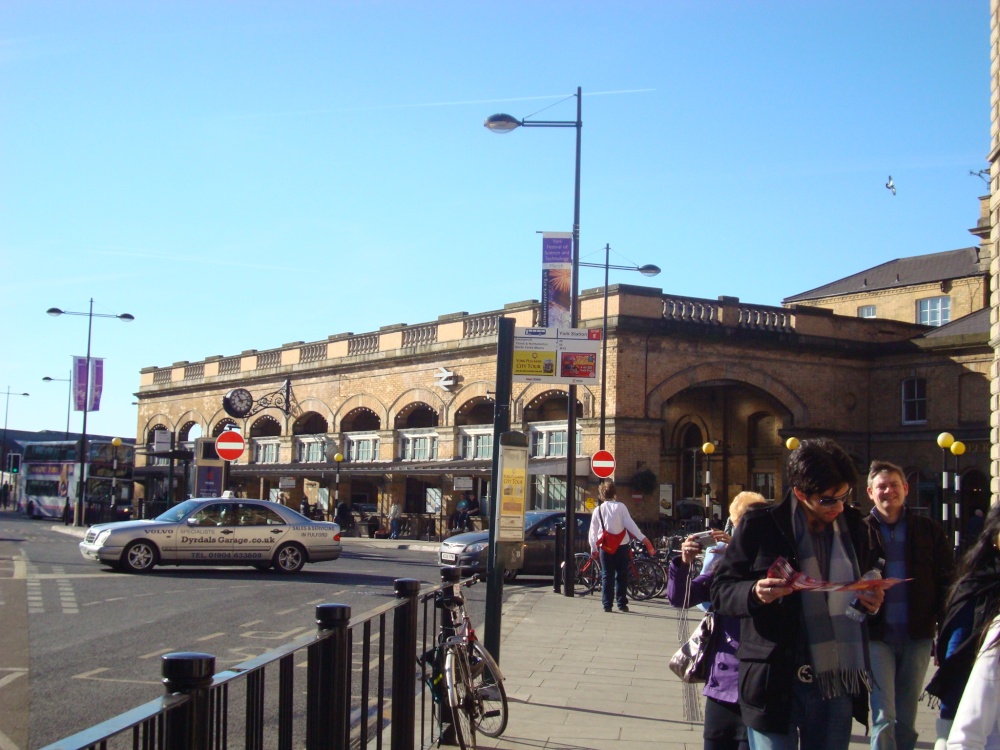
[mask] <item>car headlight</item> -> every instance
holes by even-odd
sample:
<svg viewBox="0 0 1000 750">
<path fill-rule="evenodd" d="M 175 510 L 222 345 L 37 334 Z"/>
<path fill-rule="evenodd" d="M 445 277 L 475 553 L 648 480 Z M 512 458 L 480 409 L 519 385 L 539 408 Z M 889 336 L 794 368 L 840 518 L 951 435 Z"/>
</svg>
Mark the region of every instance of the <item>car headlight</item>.
<svg viewBox="0 0 1000 750">
<path fill-rule="evenodd" d="M 111 535 L 111 530 L 105 530 L 100 532 L 94 542 L 94 546 L 103 546 L 103 545 Z"/>
<path fill-rule="evenodd" d="M 475 543 L 467 546 L 464 550 L 465 553 L 478 553 L 486 549 L 489 545 L 489 541 L 483 541 L 485 542 Z"/>
</svg>

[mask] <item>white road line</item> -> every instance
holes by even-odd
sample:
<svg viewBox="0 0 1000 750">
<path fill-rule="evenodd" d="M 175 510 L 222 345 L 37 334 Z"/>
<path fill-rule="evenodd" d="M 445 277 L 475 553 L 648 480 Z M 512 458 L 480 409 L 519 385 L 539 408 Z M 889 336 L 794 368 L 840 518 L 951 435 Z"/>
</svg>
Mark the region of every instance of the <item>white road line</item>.
<svg viewBox="0 0 1000 750">
<path fill-rule="evenodd" d="M 0 750 L 21 750 L 16 743 L 15 743 L 2 732 L 0 732 Z"/>
<path fill-rule="evenodd" d="M 137 657 L 140 659 L 148 659 L 155 658 L 164 654 L 170 653 L 175 651 L 177 649 L 171 648 L 166 648 Z"/>
<path fill-rule="evenodd" d="M 2 688 L 9 684 L 18 678 L 27 674 L 29 670 L 20 668 L 15 668 L 10 670 L 11 673 L 0 679 L 0 688 Z M 7 671 L 6 669 L 1 671 Z"/>
<path fill-rule="evenodd" d="M 247 628 L 260 623 L 264 621 L 259 619 L 244 623 L 238 626 L 240 628 Z"/>
<path fill-rule="evenodd" d="M 207 635 L 200 638 L 196 639 L 196 642 L 202 642 L 212 640 L 221 637 L 225 636 L 227 634 L 224 632 L 219 632 L 213 634 Z"/>
</svg>

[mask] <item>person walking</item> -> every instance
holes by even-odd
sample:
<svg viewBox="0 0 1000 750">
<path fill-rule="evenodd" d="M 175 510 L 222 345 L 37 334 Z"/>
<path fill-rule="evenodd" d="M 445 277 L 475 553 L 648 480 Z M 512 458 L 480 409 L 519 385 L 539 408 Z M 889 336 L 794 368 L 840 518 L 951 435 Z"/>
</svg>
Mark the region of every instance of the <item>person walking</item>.
<svg viewBox="0 0 1000 750">
<path fill-rule="evenodd" d="M 865 530 L 860 512 L 847 505 L 859 477 L 851 457 L 831 439 L 804 439 L 789 457 L 786 468 L 790 488 L 781 504 L 754 511 L 743 517 L 715 572 L 710 596 L 717 615 L 743 618 L 739 650 L 739 702 L 751 750 L 846 750 L 850 742 L 852 717 L 867 725 L 870 666 L 866 645 L 867 627 L 845 615 L 855 595 L 851 592 L 797 592 L 781 578 L 768 576 L 769 567 L 780 557 L 807 576 L 828 581 L 858 580 L 867 561 L 858 559 L 859 550 L 864 550 Z M 859 599 L 867 611 L 878 611 L 885 593 L 877 589 Z"/>
<path fill-rule="evenodd" d="M 931 656 L 934 636 L 944 616 L 946 599 L 954 570 L 954 555 L 941 526 L 933 519 L 910 511 L 905 504 L 909 489 L 902 468 L 889 462 L 876 460 L 871 463 L 867 481 L 867 494 L 875 505 L 864 521 L 867 528 L 867 559 L 885 559 L 885 577 L 910 580 L 885 592 L 885 606 L 868 618 L 873 682 L 871 692 L 872 729 L 871 750 L 913 750 L 918 737 L 916 723 L 918 702 Z"/>
<path fill-rule="evenodd" d="M 400 533 L 402 522 L 402 508 L 400 504 L 393 503 L 389 511 L 390 531 L 390 539 L 397 539 L 400 537 Z"/>
<path fill-rule="evenodd" d="M 703 733 L 704 750 L 749 750 L 746 728 L 742 719 L 738 702 L 738 662 L 736 651 L 739 645 L 740 619 L 717 615 L 709 645 L 709 673 L 702 693 L 706 698 Z M 714 568 L 691 579 L 688 590 L 691 564 L 702 550 L 702 546 L 691 535 L 681 544 L 681 555 L 673 558 L 668 567 L 667 597 L 671 604 L 678 607 L 698 605 L 709 601 L 711 584 L 715 573 Z M 747 510 L 767 504 L 767 500 L 758 493 L 745 491 L 736 495 L 729 507 L 729 516 L 735 528 Z M 716 529 L 711 535 L 718 544 L 714 547 L 717 557 L 724 554 L 731 535 Z"/>
<path fill-rule="evenodd" d="M 980 646 L 980 637 L 1000 611 L 1000 550 L 996 547 L 1000 540 L 1000 505 L 993 505 L 986 516 L 982 533 L 959 562 L 955 581 L 949 593 L 944 617 L 939 629 L 935 650 L 940 665 L 926 688 L 926 692 L 938 701 L 940 711 L 936 726 L 935 750 L 944 750 Z"/>
<path fill-rule="evenodd" d="M 602 584 L 602 604 L 605 612 L 612 612 L 612 603 L 616 601 L 619 611 L 628 613 L 627 585 L 629 561 L 629 548 L 625 541 L 626 535 L 643 542 L 651 555 L 655 555 L 655 549 L 632 519 L 627 507 L 616 499 L 616 486 L 612 480 L 603 480 L 599 487 L 599 504 L 593 512 L 589 532 L 589 541 L 592 552 L 596 553 L 599 549 L 603 575 Z M 599 539 L 604 532 L 604 544 L 599 545 Z"/>
</svg>

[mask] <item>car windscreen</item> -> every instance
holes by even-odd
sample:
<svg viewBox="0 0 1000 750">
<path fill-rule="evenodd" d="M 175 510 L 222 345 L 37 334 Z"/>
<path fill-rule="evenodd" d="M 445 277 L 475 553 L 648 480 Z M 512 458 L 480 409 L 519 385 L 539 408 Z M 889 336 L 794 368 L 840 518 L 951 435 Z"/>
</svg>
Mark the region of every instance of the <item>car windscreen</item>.
<svg viewBox="0 0 1000 750">
<path fill-rule="evenodd" d="M 550 511 L 530 511 L 525 513 L 525 530 L 544 519 L 552 515 Z"/>
<path fill-rule="evenodd" d="M 201 504 L 201 501 L 193 500 L 187 500 L 157 516 L 154 520 L 165 522 L 178 522 L 181 520 Z"/>
</svg>

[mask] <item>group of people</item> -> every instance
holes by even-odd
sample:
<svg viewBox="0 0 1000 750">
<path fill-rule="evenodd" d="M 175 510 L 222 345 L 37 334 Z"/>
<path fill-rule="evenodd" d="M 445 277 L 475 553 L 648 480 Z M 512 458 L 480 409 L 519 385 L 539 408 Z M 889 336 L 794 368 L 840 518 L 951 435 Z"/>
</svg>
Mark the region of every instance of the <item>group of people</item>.
<svg viewBox="0 0 1000 750">
<path fill-rule="evenodd" d="M 674 606 L 711 605 L 715 618 L 705 696 L 704 746 L 706 750 L 844 750 L 849 746 L 853 719 L 866 726 L 871 712 L 871 750 L 914 750 L 917 708 L 933 653 L 938 669 L 925 690 L 940 706 L 934 749 L 1000 748 L 1000 506 L 993 506 L 984 520 L 982 532 L 955 569 L 954 554 L 939 523 L 906 507 L 908 488 L 903 469 L 889 462 L 873 461 L 867 477 L 867 493 L 874 507 L 865 515 L 850 501 L 859 476 L 851 457 L 831 439 L 804 440 L 789 456 L 786 473 L 789 488 L 782 502 L 772 504 L 756 493 L 742 492 L 732 500 L 729 528 L 711 531 L 714 542 L 701 572 L 691 578 L 692 563 L 705 549 L 689 536 L 669 566 L 667 596 Z M 835 582 L 856 581 L 881 562 L 885 577 L 905 582 L 862 592 L 797 590 L 784 577 L 769 572 L 779 557 L 814 580 Z M 615 508 L 600 518 L 596 509 L 591 524 L 591 547 L 597 550 L 598 522 L 613 533 L 624 529 L 638 540 L 645 537 Z M 607 612 L 612 604 L 614 557 L 601 552 L 605 578 L 602 601 Z M 619 609 L 627 609 L 623 585 L 617 589 Z"/>
</svg>

